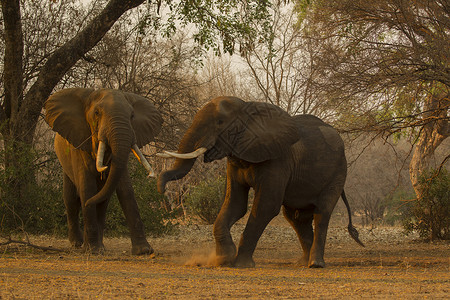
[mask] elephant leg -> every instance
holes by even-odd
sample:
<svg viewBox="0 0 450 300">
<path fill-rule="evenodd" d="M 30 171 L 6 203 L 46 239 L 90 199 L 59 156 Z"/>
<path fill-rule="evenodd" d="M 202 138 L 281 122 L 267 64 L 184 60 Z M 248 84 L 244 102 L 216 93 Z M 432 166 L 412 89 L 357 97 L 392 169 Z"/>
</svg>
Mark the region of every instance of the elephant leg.
<svg viewBox="0 0 450 300">
<path fill-rule="evenodd" d="M 120 180 L 116 190 L 118 198 L 125 216 L 127 224 L 129 228 L 131 237 L 132 247 L 132 254 L 137 255 L 150 254 L 154 252 L 154 251 L 147 241 L 145 235 L 143 222 L 142 222 L 132 186 L 131 180 L 127 170 L 126 169 Z"/>
<path fill-rule="evenodd" d="M 227 187 L 224 202 L 216 219 L 213 230 L 216 243 L 216 255 L 218 260 L 217 263 L 221 265 L 231 264 L 235 258 L 236 254 L 236 248 L 231 235 L 230 230 L 234 223 L 244 216 L 247 211 L 249 187 L 239 184 L 231 179 L 227 179 Z"/>
<path fill-rule="evenodd" d="M 99 229 L 99 238 L 101 245 L 102 248 L 105 248 L 103 242 L 104 231 L 106 222 L 106 217 L 107 209 L 109 202 L 110 199 L 108 198 L 96 206 L 97 218 L 98 225 Z M 102 189 L 104 185 L 103 181 L 99 180 L 97 183 L 97 189 L 100 190 Z"/>
<path fill-rule="evenodd" d="M 103 246 L 100 239 L 100 233 L 97 214 L 97 209 L 96 205 L 87 206 L 85 205 L 86 201 L 97 193 L 97 186 L 95 178 L 88 178 L 83 179 L 82 185 L 79 189 L 82 191 L 80 196 L 82 208 L 84 224 L 84 244 L 83 246 L 86 251 L 94 253 L 100 253 L 104 251 Z"/>
<path fill-rule="evenodd" d="M 234 264 L 237 267 L 254 267 L 255 265 L 252 257 L 258 241 L 263 232 L 270 221 L 279 214 L 281 207 L 281 200 L 276 199 L 283 199 L 284 195 L 283 191 L 277 190 L 269 191 L 270 185 L 261 185 L 268 187 L 266 190 L 255 190 L 255 197 L 251 212 L 239 244 L 238 251 Z"/>
<path fill-rule="evenodd" d="M 332 188 L 327 191 L 323 191 L 321 195 L 318 200 L 317 204 L 314 211 L 314 238 L 309 261 L 308 266 L 312 268 L 320 268 L 325 267 L 324 256 L 325 246 L 328 227 L 332 212 L 336 204 L 342 190 L 337 188 Z"/>
<path fill-rule="evenodd" d="M 103 239 L 104 232 L 106 220 L 106 216 L 107 208 L 109 203 L 109 199 L 106 199 L 105 201 L 99 204 L 98 204 L 96 209 L 97 211 L 97 219 L 99 230 L 99 240 L 102 248 L 104 248 Z"/>
<path fill-rule="evenodd" d="M 313 242 L 313 229 L 312 225 L 313 217 L 313 210 L 309 209 L 303 210 L 290 208 L 283 205 L 283 213 L 285 217 L 294 229 L 296 232 L 303 250 L 303 255 L 300 261 L 301 264 L 307 266 L 309 261 L 311 249 Z"/>
<path fill-rule="evenodd" d="M 321 268 L 325 267 L 325 263 L 323 258 L 324 256 L 325 245 L 327 233 L 328 226 L 331 214 L 314 214 L 314 237 L 313 244 L 311 250 L 310 257 L 308 265 L 311 268 Z"/>
<path fill-rule="evenodd" d="M 83 245 L 83 236 L 81 231 L 79 222 L 81 206 L 80 200 L 77 195 L 77 191 L 75 186 L 68 176 L 64 173 L 63 182 L 63 196 L 66 209 L 68 226 L 68 230 L 69 242 L 71 243 L 72 247 L 79 248 Z"/>
</svg>

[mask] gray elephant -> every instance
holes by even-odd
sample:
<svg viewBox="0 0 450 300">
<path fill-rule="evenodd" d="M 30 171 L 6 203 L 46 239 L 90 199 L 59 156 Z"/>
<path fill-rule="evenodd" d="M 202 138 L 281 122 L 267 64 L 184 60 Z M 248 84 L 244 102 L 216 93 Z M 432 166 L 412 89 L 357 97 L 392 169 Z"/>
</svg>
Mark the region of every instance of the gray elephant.
<svg viewBox="0 0 450 300">
<path fill-rule="evenodd" d="M 146 239 L 127 166 L 131 150 L 148 171 L 150 176 L 154 176 L 153 170 L 139 149 L 153 140 L 160 130 L 162 122 L 160 114 L 149 100 L 139 95 L 110 89 L 96 89 L 74 88 L 57 91 L 45 103 L 45 120 L 56 133 L 55 142 L 55 150 L 64 172 L 63 195 L 66 208 L 69 233 L 69 240 L 74 247 L 80 247 L 93 252 L 103 251 L 103 232 L 109 198 L 116 191 L 130 231 L 133 255 L 148 254 L 154 252 Z M 84 220 L 84 234 L 81 233 L 79 221 L 80 209 Z"/>
<path fill-rule="evenodd" d="M 198 156 L 204 153 L 204 161 L 208 162 L 227 157 L 227 183 L 225 199 L 214 225 L 214 235 L 216 243 L 216 254 L 223 264 L 229 264 L 239 267 L 253 267 L 254 263 L 252 256 L 258 241 L 266 226 L 283 208 L 284 216 L 295 229 L 303 249 L 302 263 L 310 267 L 324 267 L 324 250 L 329 221 L 333 210 L 341 195 L 349 212 L 349 232 L 352 238 L 362 245 L 357 232 L 351 221 L 350 209 L 343 190 L 347 172 L 347 164 L 344 152 L 344 144 L 337 131 L 316 117 L 309 115 L 299 115 L 292 117 L 278 107 L 267 103 L 247 102 L 235 97 L 218 97 L 207 103 L 195 116 L 193 122 L 179 144 L 178 153 L 170 152 L 160 153 L 161 157 L 176 157 L 173 168 L 160 174 L 158 181 L 158 190 L 163 194 L 167 182 L 183 178 L 190 170 Z M 255 194 L 252 208 L 238 247 L 237 252 L 230 233 L 230 227 L 247 213 L 249 187 L 254 189 Z"/>
</svg>

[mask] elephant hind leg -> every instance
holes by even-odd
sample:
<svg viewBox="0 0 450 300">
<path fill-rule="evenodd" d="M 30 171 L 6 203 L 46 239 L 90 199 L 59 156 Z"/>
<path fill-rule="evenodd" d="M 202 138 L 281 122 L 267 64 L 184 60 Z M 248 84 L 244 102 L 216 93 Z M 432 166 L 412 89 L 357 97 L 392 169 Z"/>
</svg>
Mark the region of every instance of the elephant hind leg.
<svg viewBox="0 0 450 300">
<path fill-rule="evenodd" d="M 289 207 L 283 206 L 283 213 L 285 217 L 294 229 L 297 234 L 299 240 L 303 250 L 303 255 L 300 261 L 301 264 L 307 266 L 309 261 L 311 248 L 313 243 L 313 229 L 312 225 L 313 217 L 313 208 L 309 209 L 294 209 Z"/>
<path fill-rule="evenodd" d="M 69 242 L 71 243 L 72 247 L 79 248 L 83 245 L 83 235 L 80 229 L 80 217 L 81 203 L 79 198 L 77 195 L 77 191 L 75 186 L 68 176 L 64 173 L 63 184 L 63 196 L 66 209 L 67 216 L 68 228 Z"/>
<path fill-rule="evenodd" d="M 329 189 L 322 192 L 318 201 L 318 205 L 315 207 L 314 214 L 314 238 L 309 261 L 309 267 L 314 268 L 321 268 L 325 267 L 324 256 L 325 246 L 328 227 L 332 212 L 340 196 L 342 190 L 335 185 Z"/>
</svg>

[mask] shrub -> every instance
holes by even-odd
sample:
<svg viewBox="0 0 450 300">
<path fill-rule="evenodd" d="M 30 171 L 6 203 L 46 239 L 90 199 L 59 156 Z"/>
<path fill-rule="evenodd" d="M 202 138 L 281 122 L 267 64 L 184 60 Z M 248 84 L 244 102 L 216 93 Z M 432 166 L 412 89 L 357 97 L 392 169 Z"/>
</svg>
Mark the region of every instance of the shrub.
<svg viewBox="0 0 450 300">
<path fill-rule="evenodd" d="M 0 173 L 0 230 L 2 235 L 9 235 L 20 232 L 25 232 L 35 234 L 55 234 L 59 235 L 67 232 L 64 204 L 62 200 L 62 177 L 59 165 L 56 156 L 53 152 L 38 151 L 28 147 L 21 147 L 20 153 L 17 153 L 17 147 L 12 154 L 10 148 L 3 149 L 0 153 L 1 164 Z M 12 164 L 9 163 L 12 158 L 19 160 Z"/>
<path fill-rule="evenodd" d="M 384 224 L 392 226 L 398 225 L 402 223 L 409 210 L 409 204 L 407 201 L 411 201 L 416 198 L 414 192 L 409 190 L 403 189 L 397 189 L 392 196 L 387 198 L 385 202 L 386 208 L 386 212 L 383 219 Z"/>
<path fill-rule="evenodd" d="M 450 178 L 447 170 L 443 169 L 436 175 L 435 171 L 424 172 L 419 180 L 421 197 L 416 200 L 409 203 L 404 217 L 403 224 L 407 232 L 417 231 L 421 237 L 432 240 L 437 239 L 450 240 Z"/>
<path fill-rule="evenodd" d="M 225 189 L 225 178 L 219 177 L 214 179 L 201 182 L 199 185 L 195 186 L 186 198 L 185 201 L 186 206 L 189 212 L 198 217 L 203 221 L 208 224 L 213 224 L 219 212 L 224 199 Z"/>
</svg>

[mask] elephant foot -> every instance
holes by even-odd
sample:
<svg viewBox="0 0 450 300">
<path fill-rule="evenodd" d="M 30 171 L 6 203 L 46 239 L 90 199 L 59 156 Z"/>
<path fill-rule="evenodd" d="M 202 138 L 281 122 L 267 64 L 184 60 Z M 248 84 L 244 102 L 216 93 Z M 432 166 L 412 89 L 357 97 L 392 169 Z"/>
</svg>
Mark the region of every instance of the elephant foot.
<svg viewBox="0 0 450 300">
<path fill-rule="evenodd" d="M 154 251 L 147 241 L 144 242 L 146 243 L 136 244 L 132 245 L 132 255 L 148 255 L 154 253 Z"/>
<path fill-rule="evenodd" d="M 217 245 L 216 248 L 216 255 L 215 259 L 216 265 L 223 266 L 233 266 L 236 255 L 236 248 L 234 244 L 230 243 L 225 246 L 223 245 Z"/>
<path fill-rule="evenodd" d="M 70 241 L 71 247 L 76 249 L 80 249 L 83 245 L 83 240 L 77 240 L 75 241 Z"/>
<path fill-rule="evenodd" d="M 308 266 L 310 268 L 324 268 L 325 266 L 325 262 L 322 260 L 314 260 L 310 262 Z"/>
<path fill-rule="evenodd" d="M 239 268 L 253 268 L 255 267 L 255 263 L 252 257 L 246 257 L 240 256 L 238 255 L 235 260 L 233 264 L 234 267 Z"/>
<path fill-rule="evenodd" d="M 96 245 L 84 244 L 83 247 L 84 252 L 96 255 L 100 255 L 104 254 L 105 250 L 105 248 L 103 244 L 99 245 Z"/>
<path fill-rule="evenodd" d="M 69 241 L 71 245 L 72 248 L 77 248 L 77 249 L 82 247 L 84 242 L 81 233 L 79 234 L 69 234 Z"/>
<path fill-rule="evenodd" d="M 308 265 L 309 259 L 309 255 L 304 255 L 299 259 L 298 263 L 299 265 L 307 267 Z"/>
<path fill-rule="evenodd" d="M 208 262 L 209 265 L 215 266 L 228 267 L 232 267 L 233 265 L 233 259 L 231 259 L 227 256 L 221 256 L 215 255 L 214 257 L 210 258 L 210 260 Z"/>
</svg>

